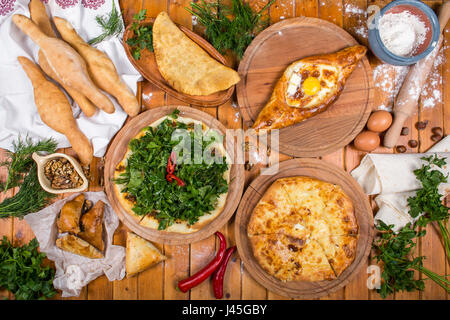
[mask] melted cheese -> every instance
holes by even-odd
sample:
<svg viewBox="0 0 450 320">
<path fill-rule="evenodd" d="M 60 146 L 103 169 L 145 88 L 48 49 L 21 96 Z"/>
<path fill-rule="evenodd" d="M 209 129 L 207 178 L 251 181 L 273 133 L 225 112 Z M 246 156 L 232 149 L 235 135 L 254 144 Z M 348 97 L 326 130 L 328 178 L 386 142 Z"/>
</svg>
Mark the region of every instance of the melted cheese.
<svg viewBox="0 0 450 320">
<path fill-rule="evenodd" d="M 285 97 L 287 104 L 293 107 L 304 108 L 312 108 L 318 106 L 322 101 L 326 101 L 329 97 L 333 96 L 338 91 L 339 83 L 342 80 L 341 67 L 324 64 L 313 64 L 300 62 L 289 67 L 286 74 L 288 81 L 285 93 Z M 305 92 L 302 83 L 309 78 L 317 79 L 320 86 L 313 95 L 309 95 L 310 92 Z"/>
</svg>

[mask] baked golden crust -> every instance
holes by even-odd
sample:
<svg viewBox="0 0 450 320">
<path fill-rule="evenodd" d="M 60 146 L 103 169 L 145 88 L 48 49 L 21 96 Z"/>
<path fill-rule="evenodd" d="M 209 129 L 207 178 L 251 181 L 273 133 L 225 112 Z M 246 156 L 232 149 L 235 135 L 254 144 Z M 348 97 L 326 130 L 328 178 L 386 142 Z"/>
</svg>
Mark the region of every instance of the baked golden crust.
<svg viewBox="0 0 450 320">
<path fill-rule="evenodd" d="M 260 235 L 251 235 L 250 239 L 255 257 L 262 268 L 270 274 L 283 281 L 312 281 L 331 280 L 336 278 L 336 277 L 321 247 L 315 240 L 295 238 L 281 234 L 262 234 Z"/>
<path fill-rule="evenodd" d="M 167 259 L 152 243 L 131 232 L 127 232 L 126 253 L 126 266 L 127 278 L 135 275 L 157 264 L 162 261 Z"/>
<path fill-rule="evenodd" d="M 194 233 L 202 228 L 220 215 L 224 208 L 228 193 L 228 191 L 219 196 L 214 210 L 201 216 L 195 224 L 189 225 L 187 221 L 177 221 L 173 224 L 163 231 L 183 234 Z M 133 210 L 136 199 L 131 195 L 125 192 L 122 192 L 123 186 L 114 183 L 113 187 L 116 197 L 124 211 L 144 227 L 157 230 L 159 225 L 158 219 L 149 214 L 144 216 L 136 214 Z M 123 158 L 116 167 L 114 174 L 114 179 L 118 179 L 121 173 L 125 172 L 128 158 L 131 154 L 131 151 L 128 147 Z M 216 150 L 225 155 L 229 166 L 228 170 L 224 173 L 224 177 L 228 184 L 230 183 L 231 166 L 230 162 L 230 158 L 222 144 L 215 145 Z M 201 122 L 190 118 L 178 116 L 176 120 L 177 122 L 202 124 L 202 129 L 205 134 L 210 128 Z M 145 135 L 147 129 L 143 128 L 133 139 L 137 139 Z M 152 127 L 156 127 L 167 117 L 162 117 L 150 125 Z"/>
<path fill-rule="evenodd" d="M 155 57 L 159 70 L 164 79 L 175 89 L 180 92 L 191 95 L 207 95 L 227 89 L 239 82 L 240 78 L 237 72 L 232 69 L 225 66 L 213 58 L 179 29 L 170 19 L 167 13 L 163 11 L 157 17 L 153 25 L 153 41 Z"/>
<path fill-rule="evenodd" d="M 282 76 L 278 81 L 268 102 L 260 112 L 252 127 L 258 132 L 261 128 L 267 130 L 284 128 L 303 121 L 326 110 L 329 105 L 334 102 L 342 91 L 347 80 L 367 51 L 366 47 L 360 45 L 356 45 L 334 53 L 327 54 L 308 57 L 297 61 L 291 64 L 285 71 Z M 331 66 L 334 71 L 335 76 L 338 76 L 337 80 L 333 80 L 334 85 L 328 89 L 326 94 L 312 104 L 310 96 L 305 96 L 292 100 L 296 102 L 296 106 L 294 107 L 288 103 L 286 96 L 290 80 L 290 76 L 298 65 L 308 65 L 315 68 L 318 66 Z"/>
<path fill-rule="evenodd" d="M 255 207 L 247 225 L 247 231 L 252 243 L 253 250 L 255 257 L 262 267 L 272 275 L 282 280 L 288 281 L 301 279 L 311 281 L 330 280 L 336 277 L 329 277 L 322 264 L 328 264 L 329 269 L 333 270 L 333 275 L 338 276 L 354 261 L 358 236 L 358 227 L 351 200 L 339 186 L 316 179 L 298 176 L 278 179 L 271 185 Z M 302 256 L 305 252 L 302 250 L 289 253 L 282 245 L 289 248 L 296 240 L 304 244 L 312 242 L 310 249 L 307 253 L 311 254 L 315 253 L 326 258 L 326 262 L 321 262 L 322 269 L 318 269 L 312 262 L 303 266 L 301 271 L 292 267 L 301 261 L 305 263 L 307 258 Z M 289 262 L 283 261 L 280 256 L 291 255 L 293 260 Z M 271 252 L 271 250 L 282 250 L 278 252 Z M 263 240 L 270 243 L 264 244 Z M 306 265 L 312 267 L 307 269 Z M 316 246 L 321 248 L 317 250 Z"/>
<path fill-rule="evenodd" d="M 105 247 L 103 237 L 103 224 L 104 208 L 104 204 L 100 199 L 90 210 L 82 215 L 80 220 L 83 231 L 81 231 L 77 236 L 86 241 L 92 245 L 97 249 L 103 253 Z"/>
<path fill-rule="evenodd" d="M 95 259 L 103 258 L 103 254 L 93 246 L 84 240 L 72 234 L 69 234 L 57 239 L 56 240 L 56 246 L 61 249 L 78 255 L 84 256 L 88 258 Z"/>
</svg>

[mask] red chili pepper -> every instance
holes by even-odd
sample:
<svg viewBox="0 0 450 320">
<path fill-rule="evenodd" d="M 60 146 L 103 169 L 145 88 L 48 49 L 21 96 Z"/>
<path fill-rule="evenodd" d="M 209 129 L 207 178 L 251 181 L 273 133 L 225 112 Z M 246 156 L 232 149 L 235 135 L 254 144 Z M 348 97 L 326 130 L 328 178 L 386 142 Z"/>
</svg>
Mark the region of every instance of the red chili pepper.
<svg viewBox="0 0 450 320">
<path fill-rule="evenodd" d="M 213 275 L 213 289 L 216 299 L 222 299 L 223 295 L 223 282 L 225 273 L 227 266 L 228 263 L 232 255 L 236 249 L 236 245 L 232 247 L 228 248 L 225 253 L 224 257 L 219 266 L 215 271 Z"/>
<path fill-rule="evenodd" d="M 177 182 L 178 187 L 179 186 L 183 186 L 186 184 L 181 179 L 177 177 L 173 174 L 175 169 L 176 163 L 176 156 L 175 152 L 172 151 L 172 152 L 168 159 L 166 171 L 167 171 L 166 179 L 170 182 L 172 182 L 174 178 Z"/>
<path fill-rule="evenodd" d="M 182 292 L 186 292 L 199 284 L 209 277 L 219 266 L 225 254 L 226 248 L 226 240 L 223 234 L 217 231 L 215 234 L 220 240 L 220 246 L 215 257 L 209 264 L 199 271 L 190 277 L 185 279 L 178 282 L 178 287 Z"/>
<path fill-rule="evenodd" d="M 172 174 L 173 173 L 175 169 L 176 161 L 175 157 L 177 156 L 175 154 L 172 150 L 172 152 L 168 159 L 167 165 L 167 169 L 166 169 L 168 174 Z"/>
</svg>

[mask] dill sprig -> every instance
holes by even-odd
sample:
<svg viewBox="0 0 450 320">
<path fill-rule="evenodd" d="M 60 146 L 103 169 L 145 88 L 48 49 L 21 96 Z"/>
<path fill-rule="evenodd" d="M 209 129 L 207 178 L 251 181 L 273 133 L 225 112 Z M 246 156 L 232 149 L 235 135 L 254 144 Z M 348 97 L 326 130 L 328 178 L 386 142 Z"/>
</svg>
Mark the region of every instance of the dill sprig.
<svg viewBox="0 0 450 320">
<path fill-rule="evenodd" d="M 120 15 L 118 11 L 115 6 L 115 2 L 113 0 L 113 4 L 112 11 L 108 15 L 102 16 L 98 15 L 95 19 L 102 29 L 103 33 L 87 42 L 90 43 L 88 44 L 93 45 L 99 43 L 109 37 L 118 35 L 122 32 L 123 28 L 123 23 Z"/>
<path fill-rule="evenodd" d="M 190 2 L 191 8 L 186 8 L 186 10 L 196 17 L 201 24 L 206 27 L 205 34 L 206 39 L 223 55 L 228 49 L 235 54 L 238 58 L 242 58 L 245 50 L 259 32 L 268 26 L 268 19 L 262 19 L 262 13 L 276 0 L 272 0 L 262 8 L 259 12 L 255 12 L 249 5 L 241 0 L 232 0 L 231 6 L 222 4 L 220 0 L 216 2 L 210 3 L 205 2 L 205 0 L 201 0 L 201 3 Z"/>
<path fill-rule="evenodd" d="M 23 140 L 19 137 L 17 141 L 13 143 L 14 152 L 8 152 L 8 159 L 0 163 L 0 166 L 6 167 L 8 171 L 8 176 L 5 182 L 0 182 L 0 191 L 5 192 L 11 188 L 20 187 L 20 191 L 12 197 L 6 199 L 0 203 L 0 218 L 6 218 L 11 216 L 18 217 L 22 217 L 27 214 L 42 209 L 54 195 L 51 194 L 42 189 L 39 183 L 37 175 L 37 166 L 30 156 L 35 152 L 47 152 L 52 153 L 56 151 L 57 143 L 52 139 L 43 140 L 35 143 L 27 137 Z"/>
</svg>

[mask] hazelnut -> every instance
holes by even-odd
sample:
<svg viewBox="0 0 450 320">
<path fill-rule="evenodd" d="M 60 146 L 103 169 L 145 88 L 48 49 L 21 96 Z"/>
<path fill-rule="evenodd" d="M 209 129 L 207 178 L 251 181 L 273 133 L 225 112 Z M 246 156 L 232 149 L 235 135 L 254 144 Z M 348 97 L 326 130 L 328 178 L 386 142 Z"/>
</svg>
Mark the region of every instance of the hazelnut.
<svg viewBox="0 0 450 320">
<path fill-rule="evenodd" d="M 426 121 L 420 121 L 416 123 L 416 127 L 418 130 L 422 130 L 425 129 L 428 123 L 428 120 L 424 120 Z"/>
<path fill-rule="evenodd" d="M 407 127 L 403 127 L 401 131 L 401 135 L 404 136 L 408 135 L 409 131 L 409 128 Z"/>
<path fill-rule="evenodd" d="M 415 140 L 409 140 L 408 145 L 412 148 L 416 148 L 418 146 L 418 142 Z"/>
<path fill-rule="evenodd" d="M 398 145 L 400 146 L 396 146 L 396 150 L 398 153 L 402 153 L 406 152 L 406 147 L 402 145 Z"/>
<path fill-rule="evenodd" d="M 435 134 L 431 136 L 431 140 L 436 142 L 437 141 L 441 140 L 442 136 L 438 134 Z"/>
<path fill-rule="evenodd" d="M 442 136 L 443 132 L 443 131 L 441 127 L 436 127 L 432 128 L 432 133 L 438 135 Z"/>
</svg>

